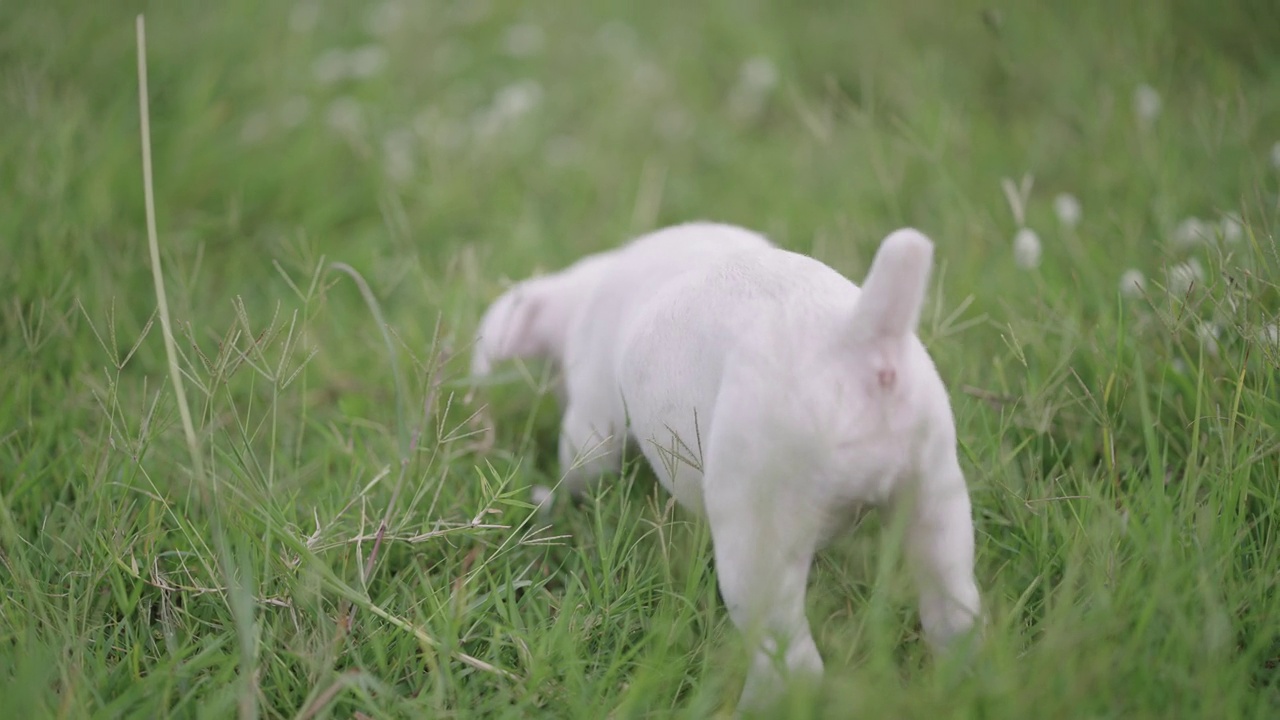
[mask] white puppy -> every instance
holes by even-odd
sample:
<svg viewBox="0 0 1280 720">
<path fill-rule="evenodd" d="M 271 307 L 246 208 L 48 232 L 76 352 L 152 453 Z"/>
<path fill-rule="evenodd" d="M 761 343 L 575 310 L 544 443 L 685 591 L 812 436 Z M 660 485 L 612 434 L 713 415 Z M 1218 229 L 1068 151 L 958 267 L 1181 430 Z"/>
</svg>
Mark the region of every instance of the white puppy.
<svg viewBox="0 0 1280 720">
<path fill-rule="evenodd" d="M 973 626 L 980 608 L 973 572 L 974 536 L 969 498 L 957 457 L 954 423 L 947 392 L 916 332 L 932 262 L 932 242 L 914 229 L 897 230 L 883 241 L 862 289 L 815 259 L 778 249 L 756 233 L 725 225 L 698 223 L 663 229 L 611 251 L 587 257 L 561 272 L 519 283 L 496 301 L 481 321 L 472 370 L 478 377 L 488 373 L 493 363 L 512 357 L 549 359 L 562 371 L 565 407 L 559 452 L 566 485 L 576 494 L 600 474 L 618 471 L 627 440 L 636 441 L 664 486 L 687 508 L 709 519 L 719 585 L 733 621 L 756 648 L 739 708 L 767 705 L 780 689 L 784 671 L 820 675 L 823 666 L 805 616 L 806 583 L 813 555 L 866 506 L 891 506 L 907 512 L 907 549 L 918 579 L 921 618 L 928 639 L 937 647 Z"/>
</svg>

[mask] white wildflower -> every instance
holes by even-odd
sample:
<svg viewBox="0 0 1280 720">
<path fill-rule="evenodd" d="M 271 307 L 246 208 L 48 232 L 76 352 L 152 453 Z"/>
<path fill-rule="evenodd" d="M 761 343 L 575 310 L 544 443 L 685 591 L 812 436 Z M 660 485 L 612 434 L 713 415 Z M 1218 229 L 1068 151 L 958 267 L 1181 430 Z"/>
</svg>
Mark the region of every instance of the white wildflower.
<svg viewBox="0 0 1280 720">
<path fill-rule="evenodd" d="M 1142 84 L 1135 90 L 1133 104 L 1135 114 L 1143 124 L 1151 124 L 1159 115 L 1162 109 L 1162 101 L 1159 92 L 1150 85 Z"/>
<path fill-rule="evenodd" d="M 537 81 L 527 80 L 503 87 L 496 93 L 493 106 L 496 112 L 504 117 L 515 118 L 525 114 L 538 106 L 543 96 L 543 89 Z"/>
<path fill-rule="evenodd" d="M 1239 241 L 1243 236 L 1243 222 L 1241 216 L 1237 213 L 1229 212 L 1223 214 L 1220 220 L 1220 230 L 1223 240 L 1228 243 L 1234 243 Z"/>
<path fill-rule="evenodd" d="M 541 53 L 545 44 L 545 36 L 542 28 L 537 25 L 528 23 L 522 23 L 507 28 L 503 36 L 502 43 L 505 54 L 517 58 L 527 58 L 535 56 Z"/>
<path fill-rule="evenodd" d="M 758 56 L 749 59 L 741 66 L 738 79 L 729 96 L 729 111 L 732 116 L 741 120 L 757 117 L 763 109 L 769 95 L 778 83 L 779 75 L 777 68 L 769 57 Z"/>
<path fill-rule="evenodd" d="M 1206 353 L 1212 356 L 1217 356 L 1219 351 L 1218 339 L 1220 336 L 1221 330 L 1220 326 L 1215 323 L 1209 322 L 1202 322 L 1197 327 L 1197 336 Z"/>
<path fill-rule="evenodd" d="M 489 136 L 501 131 L 540 105 L 543 93 L 541 85 L 533 80 L 526 80 L 505 86 L 497 91 L 490 106 L 483 112 L 477 121 L 477 132 L 482 136 Z"/>
<path fill-rule="evenodd" d="M 1259 335 L 1260 340 L 1265 344 L 1269 345 L 1274 348 L 1280 349 L 1280 326 L 1275 323 L 1271 323 L 1261 328 Z"/>
<path fill-rule="evenodd" d="M 342 133 L 356 134 L 362 131 L 364 126 L 364 110 L 362 105 L 352 97 L 342 96 L 332 101 L 326 111 L 326 121 L 333 130 Z"/>
<path fill-rule="evenodd" d="M 1184 249 L 1198 245 L 1211 240 L 1214 236 L 1214 230 L 1211 224 L 1197 217 L 1188 217 L 1178 224 L 1173 233 L 1173 242 L 1176 247 Z"/>
<path fill-rule="evenodd" d="M 757 56 L 746 61 L 740 69 L 740 82 L 747 87 L 760 90 L 770 90 L 777 84 L 779 77 L 778 71 L 773 61 L 765 56 Z"/>
<path fill-rule="evenodd" d="M 372 35 L 382 37 L 390 35 L 404 22 L 404 6 L 396 0 L 386 0 L 373 8 L 366 18 L 365 26 L 367 31 Z"/>
<path fill-rule="evenodd" d="M 288 98 L 282 102 L 277 111 L 277 119 L 283 128 L 294 128 L 302 124 L 310 113 L 310 101 L 304 96 L 299 95 Z"/>
<path fill-rule="evenodd" d="M 315 2 L 300 2 L 291 9 L 288 22 L 290 28 L 294 33 L 303 34 L 311 32 L 318 25 L 319 15 L 319 5 Z"/>
<path fill-rule="evenodd" d="M 1167 271 L 1166 289 L 1171 293 L 1178 296 L 1183 296 L 1197 283 L 1203 280 L 1204 276 L 1203 268 L 1194 257 L 1184 262 L 1173 266 Z"/>
<path fill-rule="evenodd" d="M 1056 196 L 1054 200 L 1054 206 L 1055 212 L 1061 224 L 1066 227 L 1073 228 L 1079 224 L 1082 216 L 1082 210 L 1080 202 L 1074 195 L 1067 193 L 1061 193 Z"/>
<path fill-rule="evenodd" d="M 1040 238 L 1035 231 L 1024 227 L 1019 230 L 1015 236 L 1013 250 L 1016 264 L 1025 269 L 1032 269 L 1038 267 L 1041 261 L 1042 250 Z"/>
<path fill-rule="evenodd" d="M 1120 291 L 1124 296 L 1131 297 L 1139 297 L 1145 292 L 1146 282 L 1144 274 L 1139 270 L 1135 268 L 1131 268 L 1122 273 L 1119 285 Z"/>
<path fill-rule="evenodd" d="M 380 73 L 387 66 L 389 58 L 387 50 L 379 45 L 364 45 L 354 49 L 347 54 L 346 61 L 348 76 L 355 79 L 367 79 Z"/>
</svg>

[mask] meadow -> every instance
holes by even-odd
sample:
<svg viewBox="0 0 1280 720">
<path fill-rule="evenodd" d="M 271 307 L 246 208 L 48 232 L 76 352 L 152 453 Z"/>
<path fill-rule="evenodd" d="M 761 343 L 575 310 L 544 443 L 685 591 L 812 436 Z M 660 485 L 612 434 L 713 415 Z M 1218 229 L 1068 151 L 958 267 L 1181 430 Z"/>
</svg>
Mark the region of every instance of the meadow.
<svg viewBox="0 0 1280 720">
<path fill-rule="evenodd" d="M 885 233 L 912 224 L 935 239 L 937 264 L 921 333 L 950 389 L 977 523 L 978 579 L 989 616 L 984 641 L 967 659 L 936 659 L 925 649 L 895 533 L 874 516 L 820 558 L 811 581 L 809 616 L 828 667 L 824 685 L 791 695 L 781 717 L 1273 718 L 1280 711 L 1280 7 L 1271 0 L 1035 3 L 994 0 L 615 2 L 384 0 L 93 2 L 39 0 L 0 7 L 0 717 L 446 718 L 450 717 L 697 718 L 729 714 L 745 673 L 745 651 L 717 594 L 706 527 L 671 504 L 638 457 L 586 503 L 536 514 L 530 488 L 556 485 L 557 410 L 545 368 L 514 364 L 480 388 L 467 382 L 468 348 L 480 312 L 510 282 L 663 225 L 703 218 L 747 225 L 858 280 Z M 145 11 L 156 219 L 165 295 L 155 291 L 145 212 L 134 16 Z M 166 348 L 160 306 L 171 318 L 172 351 Z"/>
</svg>

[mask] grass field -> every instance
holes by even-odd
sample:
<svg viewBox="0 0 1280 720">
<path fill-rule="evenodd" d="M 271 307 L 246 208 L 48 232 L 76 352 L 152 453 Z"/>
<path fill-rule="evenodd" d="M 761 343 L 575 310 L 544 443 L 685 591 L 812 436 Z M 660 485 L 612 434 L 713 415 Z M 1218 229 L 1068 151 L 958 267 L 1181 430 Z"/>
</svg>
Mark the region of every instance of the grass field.
<svg viewBox="0 0 1280 720">
<path fill-rule="evenodd" d="M 826 684 L 793 697 L 789 717 L 1273 718 L 1280 714 L 1280 113 L 1280 6 L 1270 0 L 1043 3 L 907 0 L 894 3 L 378 1 L 95 3 L 43 0 L 0 8 L 0 717 L 704 717 L 731 712 L 746 668 L 744 649 L 717 595 L 706 528 L 670 505 L 640 461 L 583 507 L 556 507 L 547 526 L 532 513 L 530 486 L 555 484 L 557 410 L 540 367 L 514 367 L 468 398 L 467 346 L 479 314 L 509 279 L 556 267 L 649 228 L 702 217 L 750 226 L 859 280 L 882 235 L 910 223 L 935 238 L 938 264 L 921 332 L 951 390 L 978 527 L 978 576 L 991 621 L 969 664 L 934 659 L 921 643 L 908 575 L 873 520 L 819 559 L 808 612 L 829 670 Z M 184 433 L 157 312 L 144 215 L 134 23 L 146 11 L 159 249 L 195 448 Z"/>
</svg>

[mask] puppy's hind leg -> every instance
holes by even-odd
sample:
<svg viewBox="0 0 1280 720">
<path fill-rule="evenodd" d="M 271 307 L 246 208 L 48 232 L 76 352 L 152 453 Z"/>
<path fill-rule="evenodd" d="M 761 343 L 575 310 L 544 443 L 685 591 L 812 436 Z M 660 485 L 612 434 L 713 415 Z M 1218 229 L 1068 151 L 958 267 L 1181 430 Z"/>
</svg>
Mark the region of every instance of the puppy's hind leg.
<svg viewBox="0 0 1280 720">
<path fill-rule="evenodd" d="M 765 710 L 779 698 L 789 677 L 820 678 L 824 665 L 811 634 L 805 611 L 807 582 L 817 542 L 811 520 L 788 502 L 758 496 L 761 488 L 741 465 L 742 474 L 727 476 L 717 474 L 728 468 L 709 457 L 706 480 L 706 510 L 714 544 L 715 564 L 721 592 L 735 626 L 743 633 L 753 656 L 739 704 L 739 712 Z"/>
<path fill-rule="evenodd" d="M 615 430 L 612 423 L 605 419 L 594 417 L 579 404 L 571 403 L 564 414 L 559 441 L 559 458 L 562 475 L 562 485 L 574 499 L 581 499 L 596 481 L 606 473 L 615 473 L 621 470 L 626 438 L 621 429 Z"/>
<path fill-rule="evenodd" d="M 953 638 L 970 630 L 979 619 L 980 599 L 974 576 L 974 529 L 968 492 L 953 446 L 939 448 L 924 466 L 919 481 L 907 497 L 907 552 L 917 580 L 920 602 L 920 616 L 927 640 L 936 650 L 945 650 Z"/>
</svg>

